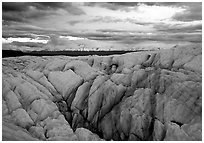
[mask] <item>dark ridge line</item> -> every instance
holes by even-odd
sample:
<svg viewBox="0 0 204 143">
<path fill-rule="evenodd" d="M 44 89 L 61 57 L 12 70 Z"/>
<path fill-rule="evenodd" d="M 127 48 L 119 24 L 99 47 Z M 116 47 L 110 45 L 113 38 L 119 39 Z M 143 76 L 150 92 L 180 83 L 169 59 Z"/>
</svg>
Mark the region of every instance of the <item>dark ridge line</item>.
<svg viewBox="0 0 204 143">
<path fill-rule="evenodd" d="M 82 56 L 97 55 L 102 56 L 122 54 L 134 52 L 150 51 L 152 50 L 144 50 L 128 51 L 121 50 L 107 51 L 73 51 L 69 50 L 63 51 L 32 51 L 31 52 L 27 51 L 23 52 L 24 51 L 12 50 L 2 50 L 2 58 L 8 57 L 12 57 L 27 56 L 58 56 L 62 55 L 67 56 Z"/>
</svg>

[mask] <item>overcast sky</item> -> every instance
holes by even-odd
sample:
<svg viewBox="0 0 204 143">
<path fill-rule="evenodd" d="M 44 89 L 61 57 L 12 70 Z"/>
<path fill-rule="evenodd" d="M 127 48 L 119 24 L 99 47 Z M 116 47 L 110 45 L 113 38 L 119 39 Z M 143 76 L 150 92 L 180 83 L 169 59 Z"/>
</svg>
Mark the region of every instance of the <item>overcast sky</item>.
<svg viewBox="0 0 204 143">
<path fill-rule="evenodd" d="M 69 2 L 65 3 L 55 3 L 51 2 L 43 3 L 31 3 L 33 2 L 26 3 L 20 2 L 16 3 L 2 2 L 3 36 L 8 36 L 8 34 L 14 34 L 24 32 L 49 33 L 57 33 L 60 35 L 72 35 L 84 37 L 88 37 L 94 39 L 119 39 L 127 37 L 133 38 L 135 40 L 142 38 L 146 39 L 161 40 L 188 40 L 201 41 L 202 29 L 202 2 L 188 3 L 164 2 L 159 3 L 151 2 L 144 3 L 132 2 L 112 2 L 107 3 L 103 2 L 97 3 L 92 2 L 78 3 L 73 3 Z"/>
</svg>

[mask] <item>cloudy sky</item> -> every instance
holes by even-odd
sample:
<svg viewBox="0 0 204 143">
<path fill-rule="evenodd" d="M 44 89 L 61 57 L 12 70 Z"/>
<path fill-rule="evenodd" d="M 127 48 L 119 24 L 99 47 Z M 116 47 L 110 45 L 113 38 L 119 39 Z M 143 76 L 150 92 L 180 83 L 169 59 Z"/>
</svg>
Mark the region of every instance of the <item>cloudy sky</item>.
<svg viewBox="0 0 204 143">
<path fill-rule="evenodd" d="M 176 2 L 148 2 L 144 3 L 138 2 L 96 2 L 73 3 L 69 2 L 65 3 L 41 2 L 20 2 L 16 3 L 6 2 L 2 2 L 2 31 L 3 38 L 7 38 L 11 37 L 15 38 L 22 37 L 29 33 L 40 34 L 45 40 L 47 36 L 54 35 L 58 37 L 61 36 L 72 36 L 86 38 L 93 40 L 119 41 L 125 43 L 131 43 L 135 41 L 147 40 L 154 41 L 180 41 L 201 42 L 202 28 L 202 2 L 190 2 L 192 3 Z M 39 36 L 37 40 L 40 40 Z"/>
</svg>

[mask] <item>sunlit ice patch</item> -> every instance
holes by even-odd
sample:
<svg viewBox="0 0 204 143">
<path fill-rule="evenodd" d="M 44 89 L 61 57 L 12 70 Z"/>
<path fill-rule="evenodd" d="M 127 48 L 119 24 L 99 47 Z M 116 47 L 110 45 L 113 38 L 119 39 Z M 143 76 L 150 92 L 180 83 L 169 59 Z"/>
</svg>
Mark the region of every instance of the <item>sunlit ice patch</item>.
<svg viewBox="0 0 204 143">
<path fill-rule="evenodd" d="M 33 38 L 20 37 L 16 38 L 11 37 L 7 38 L 2 38 L 2 43 L 5 44 L 3 43 L 7 44 L 5 43 L 11 43 L 15 41 L 16 42 L 28 42 L 39 43 L 48 44 L 46 43 L 50 40 L 44 40 L 37 37 L 38 38 L 32 39 Z"/>
</svg>

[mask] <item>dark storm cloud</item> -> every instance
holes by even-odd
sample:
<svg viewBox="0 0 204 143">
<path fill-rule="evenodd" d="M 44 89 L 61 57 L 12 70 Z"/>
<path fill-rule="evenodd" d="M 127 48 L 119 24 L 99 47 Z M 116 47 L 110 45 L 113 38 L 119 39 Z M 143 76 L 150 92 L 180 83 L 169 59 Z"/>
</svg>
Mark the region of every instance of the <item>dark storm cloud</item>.
<svg viewBox="0 0 204 143">
<path fill-rule="evenodd" d="M 60 9 L 64 9 L 65 10 L 69 13 L 73 15 L 78 15 L 85 14 L 84 11 L 73 5 L 71 4 L 73 3 L 52 2 L 13 2 L 3 2 L 2 5 L 2 16 L 3 20 L 9 21 L 26 22 L 30 20 L 28 19 L 35 19 L 42 18 L 45 16 L 53 15 L 56 14 L 56 10 Z"/>
<path fill-rule="evenodd" d="M 48 14 L 48 11 L 39 9 L 38 6 L 37 7 L 35 3 L 25 3 L 21 2 L 17 3 L 9 2 L 3 2 L 2 5 L 2 19 L 6 21 L 23 22 L 29 22 L 29 20 L 34 19 L 42 18 L 43 17 L 49 14 L 49 15 L 53 14 L 53 12 L 49 12 Z M 34 8 L 36 9 L 32 9 L 32 7 Z"/>
<path fill-rule="evenodd" d="M 9 22 L 7 21 L 13 21 L 20 22 L 27 21 L 23 18 L 25 17 L 19 16 L 19 14 L 11 12 L 3 12 L 2 14 L 2 18 L 5 22 L 6 20 L 8 24 Z M 3 24 L 4 26 L 4 23 Z"/>
<path fill-rule="evenodd" d="M 66 22 L 73 26 L 76 24 L 83 22 L 83 20 L 73 20 Z"/>
<path fill-rule="evenodd" d="M 29 3 L 19 2 L 3 2 L 2 5 L 2 10 L 3 12 L 10 11 L 18 12 L 22 11 L 26 11 L 28 9 Z"/>
<path fill-rule="evenodd" d="M 39 9 L 43 10 L 48 9 L 54 9 L 65 8 L 66 6 L 66 4 L 59 2 L 43 2 L 39 3 L 41 2 L 37 2 L 32 4 L 34 5 Z"/>
<path fill-rule="evenodd" d="M 3 2 L 2 4 L 2 8 L 3 12 L 8 11 L 14 11 L 16 12 L 25 11 L 29 10 L 30 6 L 32 6 L 36 8 L 36 9 L 43 10 L 52 10 L 63 9 L 67 11 L 72 14 L 77 15 L 85 14 L 84 11 L 73 5 L 72 3 L 68 2 L 62 3 L 64 2 Z"/>
<path fill-rule="evenodd" d="M 2 12 L 2 19 L 6 21 L 24 22 L 29 22 L 29 20 L 34 19 L 42 18 L 49 15 L 53 15 L 56 13 L 49 11 L 51 12 L 47 11 L 37 10 L 34 11 L 28 10 L 26 11 L 20 11 L 16 12 L 14 11 L 10 11 Z"/>
<path fill-rule="evenodd" d="M 197 2 L 193 3 L 186 3 L 182 6 L 186 8 L 186 10 L 182 13 L 180 14 L 176 14 L 174 17 L 174 19 L 181 21 L 189 21 L 198 20 L 202 20 L 202 3 L 200 2 Z"/>
<path fill-rule="evenodd" d="M 59 9 L 63 9 L 70 13 L 70 14 L 77 15 L 81 15 L 86 13 L 81 9 L 76 6 L 75 7 L 72 3 L 68 2 L 41 2 L 39 3 L 34 3 L 38 9 L 44 10 L 45 9 L 49 10 L 50 9 L 55 9 L 53 10 Z"/>
<path fill-rule="evenodd" d="M 53 9 L 64 8 L 65 5 L 62 5 L 62 3 L 52 2 L 46 2 L 42 3 L 36 2 L 3 2 L 2 4 L 2 8 L 3 12 L 9 11 L 10 12 L 17 12 L 28 11 L 31 5 L 32 6 L 36 8 L 36 9 L 43 10 Z"/>
<path fill-rule="evenodd" d="M 90 6 L 97 6 L 106 8 L 112 10 L 118 10 L 128 6 L 137 6 L 138 4 L 138 2 L 88 2 L 90 3 L 85 3 L 85 5 Z"/>
</svg>

